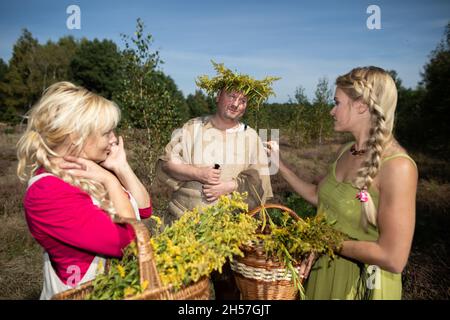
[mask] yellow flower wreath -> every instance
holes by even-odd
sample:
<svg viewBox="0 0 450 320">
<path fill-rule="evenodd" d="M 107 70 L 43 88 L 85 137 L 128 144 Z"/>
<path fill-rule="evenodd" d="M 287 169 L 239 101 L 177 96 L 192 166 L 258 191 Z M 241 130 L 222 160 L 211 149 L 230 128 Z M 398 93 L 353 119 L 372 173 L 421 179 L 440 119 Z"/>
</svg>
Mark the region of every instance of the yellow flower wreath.
<svg viewBox="0 0 450 320">
<path fill-rule="evenodd" d="M 215 77 L 211 78 L 206 75 L 199 76 L 196 83 L 199 88 L 203 89 L 210 95 L 214 95 L 223 89 L 228 91 L 233 90 L 241 92 L 246 96 L 248 101 L 247 104 L 248 107 L 255 107 L 259 109 L 260 105 L 268 99 L 268 97 L 275 94 L 271 86 L 274 81 L 282 79 L 278 77 L 267 77 L 262 80 L 257 80 L 250 77 L 251 76 L 235 73 L 225 67 L 223 63 L 218 63 L 211 61 L 218 75 Z"/>
</svg>

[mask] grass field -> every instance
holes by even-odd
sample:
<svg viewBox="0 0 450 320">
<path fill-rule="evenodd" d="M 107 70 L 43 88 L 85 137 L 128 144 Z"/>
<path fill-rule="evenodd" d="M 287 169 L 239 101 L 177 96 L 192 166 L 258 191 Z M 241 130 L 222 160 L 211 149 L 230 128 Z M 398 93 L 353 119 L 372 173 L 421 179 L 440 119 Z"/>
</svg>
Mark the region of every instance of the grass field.
<svg viewBox="0 0 450 320">
<path fill-rule="evenodd" d="M 450 238 L 448 234 L 450 223 L 450 167 L 446 162 L 415 153 L 411 154 L 418 164 L 420 176 L 417 199 L 417 219 L 413 246 L 408 264 L 403 273 L 403 299 L 450 299 Z M 42 249 L 29 234 L 24 216 L 21 202 L 25 189 L 19 182 L 15 172 L 17 164 L 15 146 L 20 134 L 16 129 L 0 127 L 0 197 L 1 201 L 0 216 L 0 293 L 0 299 L 35 299 L 39 297 L 42 283 Z M 291 164 L 298 175 L 310 181 L 316 181 L 326 173 L 327 164 L 332 161 L 339 144 L 335 142 L 298 149 L 282 141 L 281 150 L 284 159 Z M 166 190 L 157 184 L 149 185 L 157 215 L 164 216 L 168 194 Z M 278 175 L 272 178 L 273 191 L 276 196 L 274 201 L 280 200 L 281 196 L 292 192 L 287 185 Z M 129 152 L 130 163 L 135 167 L 138 176 L 144 176 L 148 166 L 143 166 L 134 157 L 134 153 Z M 142 145 L 142 141 L 126 141 L 127 150 L 133 150 L 134 145 Z"/>
</svg>

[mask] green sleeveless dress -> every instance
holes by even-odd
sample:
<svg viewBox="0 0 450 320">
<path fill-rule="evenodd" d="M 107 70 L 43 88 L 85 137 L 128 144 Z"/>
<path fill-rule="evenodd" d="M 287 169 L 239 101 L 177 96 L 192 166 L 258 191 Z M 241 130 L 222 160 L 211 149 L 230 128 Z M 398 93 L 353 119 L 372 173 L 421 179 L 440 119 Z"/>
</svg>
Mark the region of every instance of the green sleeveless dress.
<svg viewBox="0 0 450 320">
<path fill-rule="evenodd" d="M 334 299 L 379 299 L 392 300 L 401 299 L 402 289 L 401 274 L 396 274 L 383 270 L 376 266 L 371 266 L 339 256 L 332 260 L 327 256 L 323 256 L 317 260 L 312 269 L 308 280 L 305 286 L 307 299 L 329 300 Z M 376 241 L 378 237 L 378 229 L 370 224 L 367 233 L 360 226 L 360 218 L 361 206 L 359 201 L 356 197 L 357 189 L 347 182 L 337 182 L 335 172 L 336 164 L 339 159 L 351 146 L 353 142 L 345 147 L 334 163 L 330 165 L 329 172 L 319 190 L 317 214 L 323 213 L 331 221 L 335 221 L 334 228 L 345 233 L 353 239 L 367 241 Z M 369 192 L 374 202 L 375 207 L 378 208 L 379 195 L 373 188 L 369 188 Z M 383 159 L 382 163 L 397 157 L 406 157 L 416 164 L 409 156 L 403 153 L 399 153 Z"/>
</svg>

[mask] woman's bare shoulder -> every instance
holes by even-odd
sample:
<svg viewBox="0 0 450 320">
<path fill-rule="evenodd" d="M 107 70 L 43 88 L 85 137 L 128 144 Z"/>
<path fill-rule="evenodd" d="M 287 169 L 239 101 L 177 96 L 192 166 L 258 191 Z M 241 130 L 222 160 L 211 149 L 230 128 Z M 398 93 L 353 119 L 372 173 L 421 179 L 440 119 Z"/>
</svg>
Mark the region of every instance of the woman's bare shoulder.
<svg viewBox="0 0 450 320">
<path fill-rule="evenodd" d="M 402 146 L 400 145 L 398 141 L 394 139 L 391 143 L 388 144 L 383 154 L 382 158 L 388 158 L 395 155 L 400 154 L 404 154 L 408 155 L 408 153 L 406 149 Z"/>
<path fill-rule="evenodd" d="M 394 142 L 386 150 L 383 156 L 382 165 L 380 169 L 380 174 L 386 178 L 393 179 L 404 177 L 409 177 L 411 178 L 417 176 L 417 167 L 405 148 L 401 146 L 398 142 Z M 395 156 L 400 155 L 402 156 Z"/>
</svg>

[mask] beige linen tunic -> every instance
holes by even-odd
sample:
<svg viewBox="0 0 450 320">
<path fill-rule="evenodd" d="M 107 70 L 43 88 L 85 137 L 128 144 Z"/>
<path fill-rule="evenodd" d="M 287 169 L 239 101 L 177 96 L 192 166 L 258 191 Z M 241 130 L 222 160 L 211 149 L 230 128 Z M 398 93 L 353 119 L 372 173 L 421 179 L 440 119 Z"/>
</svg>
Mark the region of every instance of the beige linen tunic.
<svg viewBox="0 0 450 320">
<path fill-rule="evenodd" d="M 229 181 L 236 178 L 238 187 L 237 192 L 249 192 L 247 201 L 250 209 L 264 203 L 269 198 L 273 196 L 271 187 L 267 156 L 260 138 L 255 130 L 241 123 L 237 127 L 223 131 L 215 128 L 210 120 L 211 116 L 192 118 L 180 129 L 175 130 L 170 141 L 166 147 L 164 155 L 158 159 L 156 169 L 157 178 L 162 182 L 170 186 L 173 191 L 171 200 L 169 204 L 169 210 L 174 219 L 181 217 L 185 211 L 198 206 L 210 205 L 215 202 L 208 202 L 202 192 L 202 183 L 197 181 L 180 181 L 165 173 L 162 169 L 162 161 L 169 161 L 201 167 L 212 167 L 216 164 L 220 164 L 221 172 L 220 181 Z"/>
</svg>

